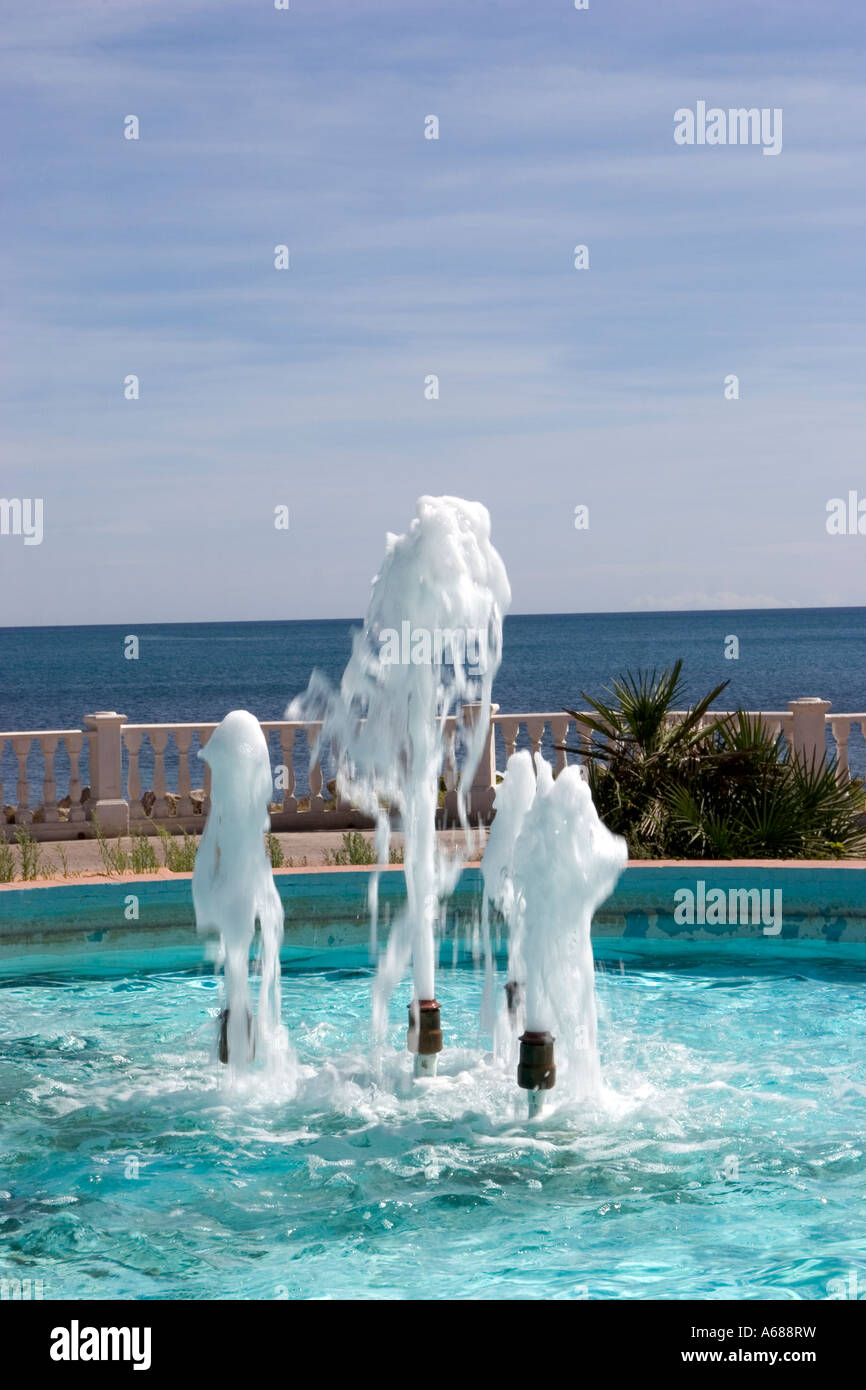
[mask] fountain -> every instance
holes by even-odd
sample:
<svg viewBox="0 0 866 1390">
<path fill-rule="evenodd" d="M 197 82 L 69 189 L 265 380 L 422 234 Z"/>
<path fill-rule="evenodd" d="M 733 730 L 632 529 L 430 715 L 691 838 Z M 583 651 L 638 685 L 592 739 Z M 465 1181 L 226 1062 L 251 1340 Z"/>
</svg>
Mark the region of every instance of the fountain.
<svg viewBox="0 0 866 1390">
<path fill-rule="evenodd" d="M 407 1038 L 416 1076 L 435 1075 L 442 1038 L 435 984 L 436 923 L 440 902 L 448 896 L 460 872 L 460 857 L 447 856 L 437 848 L 436 823 L 440 776 L 445 762 L 447 717 L 454 711 L 465 753 L 456 809 L 466 837 L 470 836 L 466 796 L 488 735 L 492 682 L 501 658 L 502 620 L 511 598 L 503 562 L 490 542 L 490 518 L 483 505 L 451 497 L 424 497 L 417 503 L 417 515 L 404 535 L 388 535 L 385 559 L 373 583 L 363 627 L 354 633 L 352 653 L 337 692 L 318 671 L 313 673 L 307 691 L 289 705 L 287 718 L 322 719 L 320 746 L 334 746 L 338 757 L 337 792 L 375 820 L 378 862 L 386 864 L 393 816 L 398 816 L 403 831 L 407 906 L 392 926 L 374 987 L 374 1034 L 383 1036 L 388 1000 L 411 962 L 414 983 Z M 369 895 L 372 939 L 375 947 L 378 904 L 378 871 L 371 876 Z M 463 719 L 463 704 L 480 700 L 475 719 Z"/>
<path fill-rule="evenodd" d="M 468 851 L 474 846 L 466 795 L 488 734 L 492 682 L 501 658 L 502 619 L 511 597 L 503 563 L 490 542 L 490 520 L 484 506 L 449 497 L 422 497 L 407 533 L 388 536 L 386 553 L 338 691 L 317 671 L 286 713 L 292 719 L 321 720 L 319 748 L 331 746 L 337 758 L 337 792 L 375 820 L 378 864 L 386 863 L 394 818 L 404 832 L 406 908 L 392 925 L 373 989 L 374 1035 L 382 1040 L 390 997 L 411 964 L 413 983 L 407 1038 L 416 1077 L 435 1077 L 442 1044 L 440 1007 L 435 994 L 436 929 L 441 907 L 456 883 L 464 855 L 441 852 L 436 837 L 440 781 L 448 750 L 452 714 L 465 754 L 456 807 Z M 521 1029 L 517 1084 L 529 1093 L 530 1116 L 539 1113 L 557 1078 L 553 1047 L 557 1033 L 571 1090 L 591 1094 L 600 1083 L 590 925 L 593 911 L 611 892 L 626 862 L 626 843 L 602 826 L 579 767 L 564 767 L 556 780 L 547 761 L 523 751 L 511 757 L 495 799 L 496 814 L 483 861 L 482 934 L 487 971 L 481 1021 L 491 1023 L 493 962 L 489 907 L 496 907 L 510 926 L 506 1021 L 512 1038 Z M 242 1069 L 256 1054 L 273 1058 L 282 1045 L 279 988 L 283 912 L 262 841 L 272 786 L 267 744 L 257 719 L 242 710 L 228 714 L 199 755 L 212 768 L 211 808 L 194 869 L 193 894 L 198 929 L 220 932 L 227 1002 L 221 1018 L 220 1059 Z M 258 1014 L 254 1026 L 248 1000 L 249 952 L 257 919 L 260 924 L 262 981 Z M 373 945 L 377 936 L 379 868 L 370 875 L 369 900 Z M 478 700 L 471 719 L 463 707 Z"/>
<path fill-rule="evenodd" d="M 511 756 L 495 799 L 496 813 L 482 867 L 485 888 L 483 910 L 487 942 L 489 938 L 488 901 L 498 908 L 509 925 L 509 983 L 507 987 L 507 1017 L 514 1032 L 524 1017 L 517 1076 L 519 1087 L 528 1091 L 530 1117 L 542 1112 L 545 1093 L 555 1085 L 554 1031 L 560 1036 L 570 1086 L 574 1095 L 592 1095 L 600 1084 L 593 960 L 590 931 L 593 912 L 610 895 L 627 861 L 626 841 L 610 832 L 600 820 L 581 770 L 576 764 L 563 768 L 555 780 L 549 763 L 537 754 L 534 767 L 528 750 Z"/>
<path fill-rule="evenodd" d="M 242 1071 L 256 1055 L 268 1064 L 286 1051 L 286 1039 L 280 1023 L 280 945 L 283 933 L 283 911 L 262 837 L 269 826 L 268 804 L 273 794 L 268 746 L 258 720 L 247 711 L 234 710 L 225 717 L 197 756 L 211 768 L 210 810 L 195 861 L 192 889 L 197 929 L 201 932 L 219 932 L 225 976 L 225 1006 L 220 1020 L 219 1058 Z M 261 983 L 258 1012 L 253 1025 L 248 992 L 249 954 L 257 920 L 261 931 Z"/>
</svg>

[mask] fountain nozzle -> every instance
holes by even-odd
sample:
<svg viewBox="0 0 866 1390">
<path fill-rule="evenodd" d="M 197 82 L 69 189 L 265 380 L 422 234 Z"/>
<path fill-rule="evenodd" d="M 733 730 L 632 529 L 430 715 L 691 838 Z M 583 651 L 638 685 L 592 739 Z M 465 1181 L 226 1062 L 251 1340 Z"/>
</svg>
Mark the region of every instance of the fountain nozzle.
<svg viewBox="0 0 866 1390">
<path fill-rule="evenodd" d="M 508 1014 L 510 1019 L 515 1023 L 517 1018 L 519 1007 L 522 1001 L 523 993 L 522 985 L 518 981 L 512 980 L 506 983 L 505 988 Z"/>
<path fill-rule="evenodd" d="M 517 1077 L 518 1086 L 522 1089 L 529 1091 L 530 1116 L 538 1115 L 543 1107 L 543 1092 L 553 1088 L 556 1080 L 556 1069 L 554 1061 L 554 1038 L 548 1031 L 538 1032 L 526 1031 L 520 1038 L 520 1050 Z"/>
<path fill-rule="evenodd" d="M 442 1050 L 442 1034 L 440 1024 L 440 1006 L 434 998 L 426 1000 L 413 1000 L 409 1007 L 409 1026 L 407 1034 L 407 1049 L 415 1055 L 415 1075 L 436 1075 L 436 1057 Z"/>
<path fill-rule="evenodd" d="M 221 1011 L 219 1018 L 218 1058 L 221 1063 L 228 1064 L 229 1058 L 228 1024 L 230 1010 L 226 1008 Z M 247 1010 L 247 1026 L 248 1056 L 247 1060 L 251 1062 L 255 1056 L 255 1035 L 252 1016 Z"/>
</svg>

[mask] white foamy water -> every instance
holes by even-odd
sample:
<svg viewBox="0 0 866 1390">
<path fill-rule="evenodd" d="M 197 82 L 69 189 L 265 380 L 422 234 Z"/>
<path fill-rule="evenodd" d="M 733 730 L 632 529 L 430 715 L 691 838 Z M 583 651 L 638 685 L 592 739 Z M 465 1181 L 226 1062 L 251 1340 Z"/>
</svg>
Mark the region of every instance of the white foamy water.
<svg viewBox="0 0 866 1390">
<path fill-rule="evenodd" d="M 268 747 L 258 720 L 249 712 L 238 710 L 227 714 L 198 755 L 211 769 L 210 810 L 195 861 L 192 888 L 197 928 L 200 932 L 219 932 L 225 977 L 229 1057 L 234 1070 L 243 1069 L 249 1050 L 247 1031 L 250 1008 L 248 985 L 250 947 L 258 920 L 261 937 L 261 985 L 255 1031 L 256 1055 L 267 1064 L 287 1054 L 287 1042 L 280 1020 L 280 948 L 285 917 L 262 836 L 269 827 L 268 804 L 272 797 L 272 782 Z"/>
<path fill-rule="evenodd" d="M 576 765 L 565 767 L 555 780 L 549 763 L 537 755 L 534 768 L 528 750 L 512 755 L 496 796 L 496 813 L 482 867 L 487 898 L 501 911 L 509 926 L 509 978 L 520 987 L 521 1001 L 510 1028 L 497 1030 L 508 1037 L 520 1023 L 530 1032 L 550 1032 L 556 1037 L 557 1087 L 565 1086 L 571 1096 L 597 1094 L 600 1086 L 594 970 L 590 931 L 593 913 L 612 891 L 627 862 L 627 843 L 600 822 L 588 785 Z"/>
<path fill-rule="evenodd" d="M 287 718 L 323 720 L 322 744 L 332 743 L 338 754 L 338 792 L 375 819 L 378 860 L 387 863 L 392 813 L 396 813 L 404 834 L 407 910 L 393 923 L 374 989 L 374 1028 L 382 1032 L 389 997 L 412 963 L 415 999 L 434 999 L 436 925 L 440 904 L 455 886 L 460 858 L 447 858 L 438 851 L 435 833 L 440 778 L 445 761 L 447 717 L 455 711 L 466 749 L 457 811 L 468 837 L 466 794 L 481 755 L 489 725 L 491 685 L 501 659 L 502 621 L 511 600 L 504 563 L 490 542 L 490 517 L 483 505 L 451 497 L 424 497 L 417 503 L 417 515 L 404 535 L 388 534 L 385 558 L 373 582 L 363 627 L 354 633 L 352 654 L 337 692 L 318 671 L 312 675 L 307 692 L 289 705 Z M 370 905 L 375 942 L 378 875 L 371 876 Z M 480 702 L 475 718 L 463 719 L 463 704 Z"/>
</svg>

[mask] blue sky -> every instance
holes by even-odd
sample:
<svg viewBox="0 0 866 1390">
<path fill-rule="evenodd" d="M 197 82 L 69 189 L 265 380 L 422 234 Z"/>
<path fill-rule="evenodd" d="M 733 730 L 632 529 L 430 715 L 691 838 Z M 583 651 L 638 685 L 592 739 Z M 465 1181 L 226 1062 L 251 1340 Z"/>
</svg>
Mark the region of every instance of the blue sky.
<svg viewBox="0 0 866 1390">
<path fill-rule="evenodd" d="M 416 0 L 296 0 L 282 13 L 267 1 L 31 0 L 6 12 L 0 65 L 6 213 L 0 233 L 6 312 L 0 496 L 44 498 L 43 544 L 0 535 L 2 624 L 349 616 L 360 613 L 388 531 L 406 529 L 419 494 L 451 492 L 485 501 L 512 584 L 516 612 L 864 603 L 865 536 L 828 536 L 826 501 L 866 487 L 863 9 L 855 0 L 706 4 L 699 0 L 592 0 L 584 13 L 567 0 L 420 3 Z M 716 106 L 782 107 L 784 145 L 775 159 L 752 147 L 682 148 L 673 143 L 673 111 L 703 99 Z M 573 270 L 574 244 L 590 246 L 590 270 Z M 273 269 L 275 244 L 290 246 L 291 270 Z M 273 529 L 276 505 L 291 507 L 290 532 Z M 590 530 L 574 530 L 574 505 L 590 506 Z M 124 401 L 123 379 L 139 375 L 141 399 Z M 140 141 L 123 139 L 124 116 L 141 120 Z M 740 376 L 740 400 L 723 399 L 727 374 Z M 424 400 L 424 377 L 439 375 L 440 399 Z M 426 115 L 439 116 L 440 140 L 424 140 Z"/>
</svg>

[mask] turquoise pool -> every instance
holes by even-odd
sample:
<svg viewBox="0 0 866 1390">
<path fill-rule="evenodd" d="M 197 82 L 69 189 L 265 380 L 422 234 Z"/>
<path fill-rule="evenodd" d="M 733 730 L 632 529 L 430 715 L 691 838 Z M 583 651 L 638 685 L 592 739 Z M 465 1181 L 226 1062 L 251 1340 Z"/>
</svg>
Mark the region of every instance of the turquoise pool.
<svg viewBox="0 0 866 1390">
<path fill-rule="evenodd" d="M 360 951 L 285 952 L 282 1006 L 299 1062 L 296 1093 L 255 1074 L 234 1090 L 211 1056 L 219 991 L 208 968 L 178 969 L 171 951 L 148 950 L 135 959 L 16 975 L 8 959 L 0 999 L 0 1278 L 30 1280 L 44 1298 L 654 1298 L 823 1299 L 866 1284 L 866 945 L 801 941 L 732 941 L 718 945 L 620 938 L 596 943 L 605 1099 L 591 1110 L 558 1104 L 532 1126 L 525 1120 L 525 1099 L 478 1029 L 482 976 L 463 953 L 439 975 L 445 1045 L 438 1080 L 413 1085 L 404 1046 L 405 1000 L 395 1002 L 389 1050 L 371 1058 L 368 1043 L 370 974 Z"/>
</svg>

